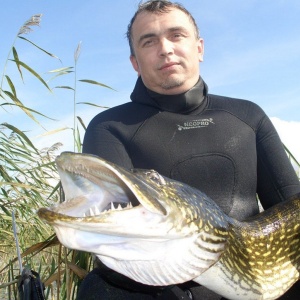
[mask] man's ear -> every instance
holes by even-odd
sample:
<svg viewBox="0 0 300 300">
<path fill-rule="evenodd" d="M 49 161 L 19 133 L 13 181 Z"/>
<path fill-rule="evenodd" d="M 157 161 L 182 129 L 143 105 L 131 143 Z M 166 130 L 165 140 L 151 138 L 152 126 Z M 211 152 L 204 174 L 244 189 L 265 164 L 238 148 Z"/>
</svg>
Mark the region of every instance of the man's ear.
<svg viewBox="0 0 300 300">
<path fill-rule="evenodd" d="M 131 55 L 130 58 L 131 63 L 134 69 L 138 74 L 138 76 L 140 76 L 140 72 L 139 68 L 138 63 L 135 56 L 133 55 Z"/>
<path fill-rule="evenodd" d="M 199 38 L 198 43 L 198 48 L 199 62 L 203 62 L 204 58 L 204 40 L 201 38 Z"/>
</svg>

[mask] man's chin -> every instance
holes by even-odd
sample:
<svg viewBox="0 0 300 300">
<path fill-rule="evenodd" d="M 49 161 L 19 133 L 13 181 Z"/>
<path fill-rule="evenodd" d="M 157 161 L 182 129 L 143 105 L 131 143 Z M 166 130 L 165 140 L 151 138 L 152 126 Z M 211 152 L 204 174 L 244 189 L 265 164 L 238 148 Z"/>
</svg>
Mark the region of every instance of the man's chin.
<svg viewBox="0 0 300 300">
<path fill-rule="evenodd" d="M 172 77 L 174 78 L 169 78 L 161 83 L 161 87 L 163 90 L 170 91 L 176 89 L 177 89 L 182 86 L 183 86 L 184 82 L 185 81 L 181 78 L 180 78 Z"/>
</svg>

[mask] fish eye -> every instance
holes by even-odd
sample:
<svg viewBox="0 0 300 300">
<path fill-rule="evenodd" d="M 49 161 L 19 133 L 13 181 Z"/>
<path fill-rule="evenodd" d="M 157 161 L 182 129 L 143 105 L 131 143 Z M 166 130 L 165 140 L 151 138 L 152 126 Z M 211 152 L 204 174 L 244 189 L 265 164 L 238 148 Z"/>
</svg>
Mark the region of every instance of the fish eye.
<svg viewBox="0 0 300 300">
<path fill-rule="evenodd" d="M 153 170 L 149 170 L 151 171 L 146 172 L 146 176 L 147 174 L 150 180 L 151 178 L 151 180 L 159 185 L 165 185 L 166 183 L 165 179 L 157 172 Z"/>
</svg>

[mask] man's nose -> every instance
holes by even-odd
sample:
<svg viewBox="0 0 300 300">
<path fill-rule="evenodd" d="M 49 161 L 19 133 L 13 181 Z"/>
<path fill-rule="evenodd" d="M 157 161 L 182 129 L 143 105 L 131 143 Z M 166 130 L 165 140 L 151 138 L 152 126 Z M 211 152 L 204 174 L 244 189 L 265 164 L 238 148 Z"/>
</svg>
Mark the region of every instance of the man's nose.
<svg viewBox="0 0 300 300">
<path fill-rule="evenodd" d="M 173 44 L 171 41 L 165 38 L 164 38 L 160 41 L 160 45 L 159 54 L 160 56 L 164 56 L 169 55 L 174 53 Z"/>
</svg>

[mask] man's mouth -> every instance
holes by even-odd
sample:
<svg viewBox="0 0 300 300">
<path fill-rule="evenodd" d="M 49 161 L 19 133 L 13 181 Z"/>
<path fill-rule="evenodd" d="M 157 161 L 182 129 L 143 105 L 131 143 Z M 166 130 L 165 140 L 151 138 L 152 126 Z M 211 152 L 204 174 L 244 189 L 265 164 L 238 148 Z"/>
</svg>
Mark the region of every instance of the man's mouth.
<svg viewBox="0 0 300 300">
<path fill-rule="evenodd" d="M 176 66 L 180 65 L 179 63 L 175 62 L 171 62 L 169 63 L 164 64 L 158 68 L 160 69 L 158 70 L 166 70 L 171 69 Z"/>
</svg>

